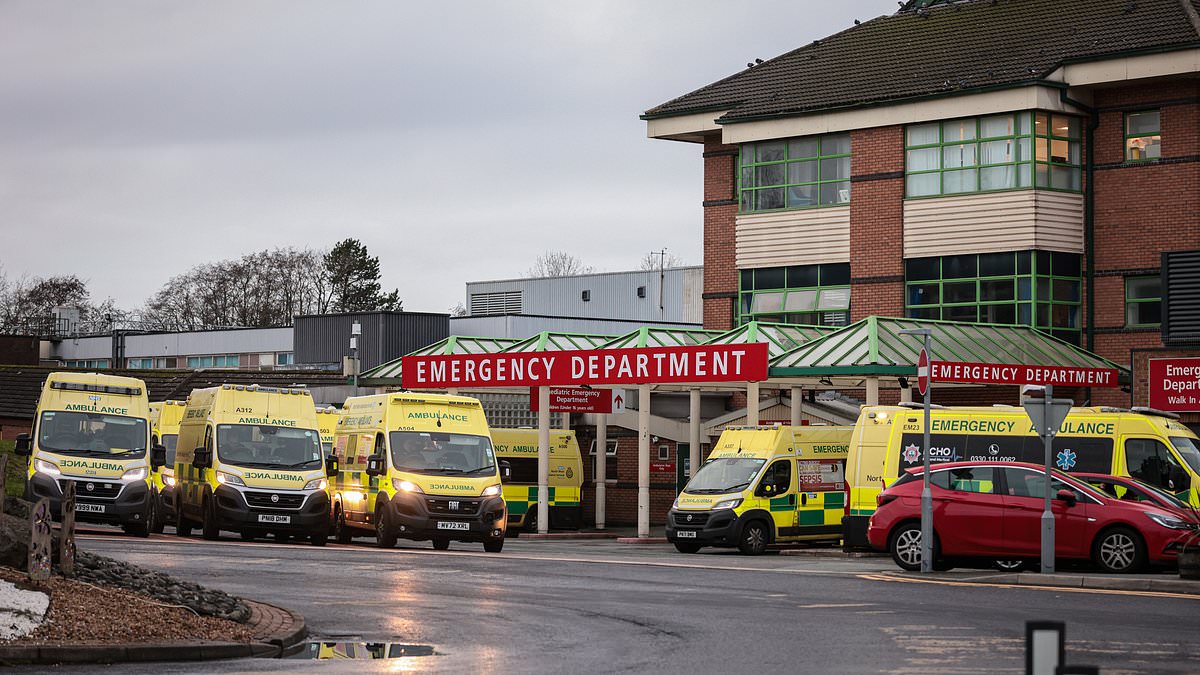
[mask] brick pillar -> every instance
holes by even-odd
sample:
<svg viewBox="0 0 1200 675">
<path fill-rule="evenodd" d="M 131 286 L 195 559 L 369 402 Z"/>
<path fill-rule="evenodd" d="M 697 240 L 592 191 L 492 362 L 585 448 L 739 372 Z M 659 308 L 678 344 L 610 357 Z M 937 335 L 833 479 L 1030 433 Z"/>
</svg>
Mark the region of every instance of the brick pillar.
<svg viewBox="0 0 1200 675">
<path fill-rule="evenodd" d="M 735 256 L 735 220 L 738 211 L 736 189 L 737 146 L 721 144 L 719 134 L 713 134 L 706 140 L 703 153 L 704 167 L 704 294 L 704 327 L 708 329 L 727 329 L 733 327 L 735 319 L 734 305 L 737 301 L 738 281 Z"/>
<path fill-rule="evenodd" d="M 857 320 L 870 315 L 903 316 L 904 307 L 903 235 L 904 153 L 903 126 L 890 126 L 852 131 L 852 179 L 850 237 L 850 255 L 852 282 L 851 319 Z"/>
</svg>

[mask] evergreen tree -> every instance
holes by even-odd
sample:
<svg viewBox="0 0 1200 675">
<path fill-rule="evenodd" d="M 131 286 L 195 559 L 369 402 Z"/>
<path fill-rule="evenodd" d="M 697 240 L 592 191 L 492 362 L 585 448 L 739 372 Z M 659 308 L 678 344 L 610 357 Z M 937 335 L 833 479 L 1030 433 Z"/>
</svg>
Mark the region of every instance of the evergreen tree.
<svg viewBox="0 0 1200 675">
<path fill-rule="evenodd" d="M 323 258 L 326 282 L 328 286 L 328 312 L 398 311 L 402 309 L 402 303 L 396 290 L 383 294 L 380 282 L 380 267 L 378 257 L 370 256 L 366 246 L 356 239 L 347 238 L 334 246 Z"/>
</svg>

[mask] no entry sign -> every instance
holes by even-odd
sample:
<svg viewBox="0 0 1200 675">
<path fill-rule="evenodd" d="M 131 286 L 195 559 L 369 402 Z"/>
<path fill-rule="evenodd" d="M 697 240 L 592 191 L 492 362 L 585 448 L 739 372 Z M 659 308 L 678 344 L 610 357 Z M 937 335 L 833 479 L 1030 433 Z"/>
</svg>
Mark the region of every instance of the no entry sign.
<svg viewBox="0 0 1200 675">
<path fill-rule="evenodd" d="M 1118 388 L 1118 371 L 1114 369 L 1032 365 L 932 361 L 930 365 L 930 382 L 943 382 L 1022 385 L 1026 384 Z"/>
<path fill-rule="evenodd" d="M 1149 407 L 1166 411 L 1183 412 L 1200 411 L 1200 358 L 1173 358 L 1169 359 L 1149 359 Z"/>
<path fill-rule="evenodd" d="M 930 378 L 929 367 L 930 363 L 926 348 L 922 348 L 918 361 L 918 390 L 921 395 L 925 394 L 928 388 Z"/>
</svg>

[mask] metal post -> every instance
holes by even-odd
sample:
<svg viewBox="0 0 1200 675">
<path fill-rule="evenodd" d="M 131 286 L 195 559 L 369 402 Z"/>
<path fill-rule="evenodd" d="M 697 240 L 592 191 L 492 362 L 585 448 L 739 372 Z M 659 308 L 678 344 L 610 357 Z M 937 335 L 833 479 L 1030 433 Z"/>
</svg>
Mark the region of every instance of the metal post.
<svg viewBox="0 0 1200 675">
<path fill-rule="evenodd" d="M 650 537 L 650 491 L 649 487 L 650 463 L 650 403 L 651 389 L 650 385 L 639 385 L 638 408 L 638 429 L 639 433 L 638 460 L 638 538 L 646 538 Z"/>
<path fill-rule="evenodd" d="M 924 407 L 923 458 L 923 484 L 921 502 L 921 514 L 922 548 L 921 569 L 922 573 L 929 573 L 933 571 L 934 546 L 933 510 L 930 477 L 930 459 L 931 397 L 932 381 L 926 385 L 924 396 Z M 924 335 L 924 348 L 927 355 L 931 353 L 931 335 L 927 329 Z"/>
<path fill-rule="evenodd" d="M 758 426 L 760 417 L 759 403 L 760 393 L 760 383 L 756 382 L 747 382 L 747 407 L 746 426 Z"/>
<path fill-rule="evenodd" d="M 701 397 L 699 389 L 691 389 L 689 393 L 689 464 L 687 478 L 693 476 L 698 469 L 701 459 L 700 436 L 701 414 Z"/>
<path fill-rule="evenodd" d="M 802 425 L 803 414 L 802 410 L 803 400 L 803 388 L 794 386 L 790 388 L 791 411 L 790 418 L 791 426 L 796 427 Z"/>
<path fill-rule="evenodd" d="M 597 530 L 605 529 L 606 508 L 607 429 L 607 414 L 597 414 L 596 419 L 596 449 L 595 472 L 594 478 L 595 482 L 595 526 Z"/>
<path fill-rule="evenodd" d="M 537 498 L 537 529 L 540 534 L 548 533 L 549 518 L 548 503 L 548 480 L 550 443 L 549 439 L 550 423 L 550 403 L 549 388 L 541 385 L 538 389 L 539 404 L 538 417 L 538 470 L 537 479 L 538 483 Z"/>
<path fill-rule="evenodd" d="M 1057 430 L 1052 423 L 1053 385 L 1047 383 L 1044 394 L 1046 426 L 1044 440 L 1045 482 L 1044 491 L 1044 509 L 1041 519 L 1041 573 L 1046 574 L 1055 573 L 1055 524 L 1052 509 L 1052 478 L 1051 467 L 1053 443 Z"/>
<path fill-rule="evenodd" d="M 866 380 L 866 393 L 867 405 L 874 406 L 879 404 L 879 381 L 878 377 L 868 377 Z"/>
</svg>

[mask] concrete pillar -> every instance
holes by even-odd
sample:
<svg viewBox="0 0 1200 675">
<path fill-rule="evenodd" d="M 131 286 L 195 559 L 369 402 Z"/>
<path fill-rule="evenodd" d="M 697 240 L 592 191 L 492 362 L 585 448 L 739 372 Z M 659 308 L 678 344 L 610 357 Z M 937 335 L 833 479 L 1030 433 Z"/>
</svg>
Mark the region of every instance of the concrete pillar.
<svg viewBox="0 0 1200 675">
<path fill-rule="evenodd" d="M 866 391 L 867 405 L 874 406 L 879 404 L 879 377 L 869 377 L 866 381 Z"/>
<path fill-rule="evenodd" d="M 749 382 L 747 385 L 747 409 L 746 426 L 757 426 L 759 421 L 760 382 Z"/>
<path fill-rule="evenodd" d="M 900 399 L 901 403 L 911 403 L 913 400 L 913 389 L 910 385 L 910 387 L 902 387 L 900 390 Z"/>
<path fill-rule="evenodd" d="M 560 413 L 561 417 L 562 430 L 567 431 L 571 431 L 571 413 L 565 412 Z"/>
<path fill-rule="evenodd" d="M 460 393 L 459 392 L 457 388 L 448 388 L 446 391 L 447 394 L 452 396 L 456 396 Z"/>
<path fill-rule="evenodd" d="M 650 385 L 639 385 L 638 436 L 638 537 L 645 538 L 650 536 L 650 419 L 650 403 L 651 389 Z"/>
<path fill-rule="evenodd" d="M 595 528 L 602 531 L 605 527 L 606 507 L 606 477 L 607 414 L 597 414 L 596 419 L 596 449 L 597 453 L 595 464 Z"/>
<path fill-rule="evenodd" d="M 803 387 L 792 386 L 790 389 L 791 408 L 790 413 L 790 422 L 793 427 L 801 426 L 803 418 L 802 412 L 803 398 Z"/>
<path fill-rule="evenodd" d="M 549 439 L 550 423 L 550 403 L 549 388 L 541 385 L 538 389 L 538 400 L 539 404 L 538 417 L 538 460 L 537 523 L 538 533 L 544 534 L 548 533 L 549 518 L 548 505 L 548 480 L 550 443 Z"/>
<path fill-rule="evenodd" d="M 689 393 L 689 468 L 688 479 L 698 470 L 701 460 L 700 434 L 701 426 L 701 393 L 699 389 L 691 389 Z"/>
</svg>

